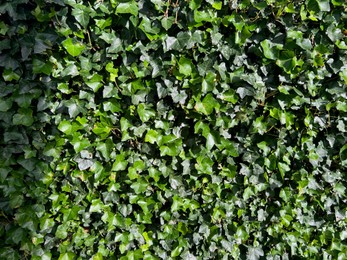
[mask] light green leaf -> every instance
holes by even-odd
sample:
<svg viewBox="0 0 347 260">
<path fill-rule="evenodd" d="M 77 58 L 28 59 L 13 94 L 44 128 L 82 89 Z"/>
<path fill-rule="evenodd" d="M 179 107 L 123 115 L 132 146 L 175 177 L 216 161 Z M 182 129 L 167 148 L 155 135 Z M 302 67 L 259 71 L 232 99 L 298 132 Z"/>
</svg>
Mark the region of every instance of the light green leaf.
<svg viewBox="0 0 347 260">
<path fill-rule="evenodd" d="M 269 59 L 274 60 L 278 59 L 279 57 L 279 52 L 283 47 L 282 45 L 273 43 L 269 40 L 265 39 L 267 40 L 262 41 L 260 44 L 263 50 L 264 56 Z"/>
<path fill-rule="evenodd" d="M 95 74 L 87 80 L 85 82 L 87 86 L 91 88 L 94 92 L 97 92 L 99 88 L 103 86 L 103 77 L 101 75 Z"/>
<path fill-rule="evenodd" d="M 68 135 L 72 133 L 73 128 L 71 122 L 66 120 L 64 120 L 60 122 L 58 126 L 58 129 L 64 133 Z"/>
<path fill-rule="evenodd" d="M 145 142 L 150 142 L 148 143 L 155 144 L 153 143 L 158 142 L 158 137 L 161 135 L 155 130 L 151 129 L 147 131 L 145 138 Z"/>
<path fill-rule="evenodd" d="M 127 2 L 119 3 L 116 9 L 116 14 L 131 14 L 135 16 L 137 16 L 139 11 L 138 4 L 136 1 L 129 1 L 131 2 Z"/>
<path fill-rule="evenodd" d="M 92 212 L 90 213 L 94 212 L 101 213 L 103 208 L 104 208 L 104 206 L 101 200 L 99 199 L 94 199 L 91 204 L 90 207 L 89 212 Z"/>
<path fill-rule="evenodd" d="M 128 164 L 128 162 L 125 158 L 125 157 L 124 153 L 119 153 L 121 154 L 116 155 L 116 159 L 115 162 L 114 162 L 112 167 L 112 171 L 122 171 L 126 169 Z"/>
<path fill-rule="evenodd" d="M 88 139 L 84 138 L 80 135 L 76 134 L 71 142 L 72 146 L 73 145 L 75 152 L 79 153 L 80 152 L 91 145 Z"/>
<path fill-rule="evenodd" d="M 209 150 L 211 150 L 215 144 L 216 143 L 215 140 L 214 136 L 210 133 L 207 135 L 206 142 L 206 148 Z"/>
<path fill-rule="evenodd" d="M 56 237 L 61 239 L 65 239 L 68 236 L 67 227 L 68 229 L 67 224 L 62 224 L 58 226 L 55 234 Z M 71 259 L 69 258 L 60 258 L 63 259 Z M 66 255 L 65 257 L 67 257 Z"/>
<path fill-rule="evenodd" d="M 320 10 L 321 11 L 329 12 L 330 10 L 330 5 L 329 0 L 321 0 L 317 1 L 317 2 L 319 6 Z"/>
<path fill-rule="evenodd" d="M 104 259 L 103 256 L 101 252 L 99 252 L 93 256 L 92 259 L 93 260 L 103 260 Z"/>
<path fill-rule="evenodd" d="M 140 194 L 146 191 L 147 189 L 148 183 L 142 179 L 139 179 L 131 185 L 131 188 L 134 190 L 136 194 Z"/>
<path fill-rule="evenodd" d="M 177 143 L 172 143 L 165 145 L 160 146 L 160 152 L 161 156 L 166 156 L 164 155 L 173 156 L 178 156 L 182 149 L 182 145 L 181 142 L 175 142 Z"/>
<path fill-rule="evenodd" d="M 202 11 L 194 10 L 194 18 L 195 22 L 199 23 L 206 22 L 211 22 L 212 20 L 211 14 L 207 11 Z"/>
<path fill-rule="evenodd" d="M 154 110 L 150 106 L 143 103 L 142 103 L 137 106 L 137 112 L 142 122 L 146 122 L 150 120 L 150 118 L 155 117 L 156 114 Z"/>
<path fill-rule="evenodd" d="M 74 253 L 70 252 L 65 252 L 67 253 L 60 254 L 60 255 L 58 259 L 59 260 L 72 260 L 76 259 L 76 255 Z"/>
<path fill-rule="evenodd" d="M 222 1 L 214 1 L 212 5 L 213 8 L 217 10 L 221 10 L 222 9 L 222 5 L 223 5 Z"/>
<path fill-rule="evenodd" d="M 278 162 L 278 168 L 282 177 L 282 179 L 284 178 L 285 174 L 285 173 L 290 171 L 290 166 L 289 168 L 288 164 L 280 162 Z"/>
<path fill-rule="evenodd" d="M 236 104 L 238 100 L 238 96 L 236 95 L 236 91 L 232 89 L 230 89 L 225 92 L 221 94 L 220 98 L 223 100 L 228 101 L 226 102 L 231 102 L 232 104 Z"/>
<path fill-rule="evenodd" d="M 181 57 L 179 61 L 178 60 L 179 68 L 179 73 L 180 73 L 186 76 L 190 76 L 192 73 L 193 69 L 193 65 L 191 60 L 184 57 Z"/>
<path fill-rule="evenodd" d="M 174 17 L 165 17 L 161 20 L 161 24 L 162 26 L 165 30 L 169 30 L 171 27 L 174 21 Z"/>
<path fill-rule="evenodd" d="M 0 23 L 0 33 L 1 35 L 5 35 L 9 29 L 9 25 L 8 27 L 2 20 Z"/>
<path fill-rule="evenodd" d="M 213 109 L 214 109 L 218 110 L 220 106 L 218 102 L 213 96 L 214 95 L 210 93 L 205 96 L 205 97 L 201 102 L 197 102 L 195 106 L 195 108 L 197 111 L 202 113 L 206 115 L 210 115 L 213 111 Z"/>
<path fill-rule="evenodd" d="M 85 48 L 85 46 L 81 43 L 73 40 L 72 38 L 68 38 L 62 42 L 63 47 L 66 49 L 69 54 L 75 57 L 80 55 Z"/>
</svg>

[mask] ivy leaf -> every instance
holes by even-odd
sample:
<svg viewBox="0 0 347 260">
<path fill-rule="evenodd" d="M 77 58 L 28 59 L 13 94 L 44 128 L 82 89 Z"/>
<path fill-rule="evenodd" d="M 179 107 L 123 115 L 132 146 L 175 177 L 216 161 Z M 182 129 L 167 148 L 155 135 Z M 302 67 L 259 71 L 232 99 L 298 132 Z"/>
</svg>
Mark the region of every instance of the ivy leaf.
<svg viewBox="0 0 347 260">
<path fill-rule="evenodd" d="M 206 115 L 210 115 L 213 111 L 213 109 L 214 109 L 218 110 L 220 106 L 218 102 L 213 96 L 214 95 L 210 93 L 208 94 L 207 94 L 201 102 L 197 102 L 195 106 L 196 111 L 200 112 Z"/>
<path fill-rule="evenodd" d="M 15 125 L 19 125 L 30 126 L 34 123 L 34 119 L 32 113 L 34 112 L 30 109 L 21 109 L 17 112 L 19 113 L 14 114 L 13 118 L 12 119 L 12 123 Z"/>
<path fill-rule="evenodd" d="M 156 141 L 157 143 L 160 136 L 159 132 L 155 130 L 151 129 L 147 131 L 145 138 L 145 142 L 150 142 L 148 143 L 154 144 Z"/>
<path fill-rule="evenodd" d="M 76 259 L 76 255 L 72 252 L 68 252 L 60 254 L 59 258 L 57 259 L 60 260 L 74 260 Z"/>
<path fill-rule="evenodd" d="M 63 47 L 64 47 L 71 56 L 75 57 L 80 55 L 85 48 L 85 46 L 80 42 L 75 41 L 71 38 L 68 38 L 62 42 Z"/>
<path fill-rule="evenodd" d="M 345 166 L 347 165 L 347 144 L 343 145 L 345 146 L 342 146 L 339 153 L 341 162 L 342 162 L 342 165 Z"/>
<path fill-rule="evenodd" d="M 131 2 L 123 2 L 119 3 L 116 9 L 116 14 L 131 14 L 135 16 L 137 16 L 139 10 L 137 2 L 133 1 L 129 1 Z"/>
<path fill-rule="evenodd" d="M 121 154 L 116 155 L 116 159 L 114 163 L 113 162 L 112 171 L 122 171 L 126 169 L 128 164 L 128 162 L 125 158 L 125 154 L 123 153 L 119 153 Z"/>
<path fill-rule="evenodd" d="M 280 55 L 280 51 L 283 47 L 282 45 L 273 43 L 269 40 L 265 40 L 260 43 L 260 44 L 263 50 L 264 56 L 269 59 L 274 60 L 278 59 Z"/>
<path fill-rule="evenodd" d="M 228 102 L 231 102 L 232 104 L 236 104 L 238 100 L 238 98 L 235 91 L 236 90 L 230 89 L 226 91 L 220 95 L 220 97 L 223 101 L 224 100 Z"/>
<path fill-rule="evenodd" d="M 102 79 L 103 81 L 103 77 L 101 75 L 95 74 L 87 80 L 85 82 L 87 86 L 91 88 L 94 92 L 97 92 L 99 88 L 103 86 Z"/>
<path fill-rule="evenodd" d="M 49 62 L 44 62 L 38 59 L 33 59 L 33 73 L 39 74 L 37 73 L 43 73 L 47 75 L 50 75 L 52 71 L 53 67 L 53 65 Z"/>
<path fill-rule="evenodd" d="M 5 112 L 9 110 L 12 106 L 12 101 L 9 99 L 6 100 L 0 99 L 0 112 Z"/>
<path fill-rule="evenodd" d="M 77 21 L 81 24 L 83 28 L 87 28 L 87 27 L 89 23 L 90 17 L 88 11 L 86 7 L 82 5 L 75 5 L 75 7 L 73 9 L 71 14 L 74 16 Z"/>
<path fill-rule="evenodd" d="M 155 117 L 156 114 L 154 110 L 147 105 L 143 103 L 142 103 L 137 106 L 137 112 L 142 122 L 146 122 L 150 120 L 150 118 Z"/>
<path fill-rule="evenodd" d="M 179 61 L 178 60 L 179 68 L 179 73 L 180 73 L 186 76 L 190 76 L 192 73 L 193 69 L 193 65 L 191 60 L 184 57 L 181 57 Z"/>
<path fill-rule="evenodd" d="M 131 187 L 135 192 L 136 194 L 140 194 L 146 191 L 147 189 L 148 183 L 142 179 L 138 179 L 136 182 L 131 185 Z"/>
</svg>

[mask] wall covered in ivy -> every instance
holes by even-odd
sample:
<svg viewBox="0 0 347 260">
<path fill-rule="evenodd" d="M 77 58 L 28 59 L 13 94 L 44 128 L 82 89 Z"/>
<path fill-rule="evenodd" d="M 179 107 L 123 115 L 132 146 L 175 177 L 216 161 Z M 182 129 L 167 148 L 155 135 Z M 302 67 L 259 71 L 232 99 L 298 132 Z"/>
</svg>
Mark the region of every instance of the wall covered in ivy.
<svg viewBox="0 0 347 260">
<path fill-rule="evenodd" d="M 0 7 L 0 259 L 235 259 L 347 259 L 347 254 L 347 116 L 347 3 L 343 0 L 220 0 L 132 0 L 2 0 Z"/>
</svg>

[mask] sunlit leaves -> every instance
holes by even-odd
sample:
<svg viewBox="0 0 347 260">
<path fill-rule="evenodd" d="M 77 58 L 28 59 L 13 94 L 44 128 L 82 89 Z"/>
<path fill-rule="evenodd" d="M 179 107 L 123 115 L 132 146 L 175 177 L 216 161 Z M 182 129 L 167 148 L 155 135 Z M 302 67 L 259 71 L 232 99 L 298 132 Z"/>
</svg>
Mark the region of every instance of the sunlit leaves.
<svg viewBox="0 0 347 260">
<path fill-rule="evenodd" d="M 213 94 L 209 93 L 202 99 L 202 101 L 196 103 L 195 108 L 198 112 L 200 112 L 206 115 L 210 115 L 213 111 L 214 109 L 218 111 L 219 105 L 218 101 L 214 98 Z"/>
<path fill-rule="evenodd" d="M 260 43 L 261 46 L 265 57 L 269 59 L 274 60 L 278 59 L 280 54 L 280 50 L 284 47 L 280 44 L 275 44 L 268 40 L 265 40 Z"/>
<path fill-rule="evenodd" d="M 69 54 L 75 57 L 80 55 L 85 48 L 84 44 L 80 42 L 75 41 L 71 38 L 68 38 L 62 42 L 63 47 L 66 49 Z"/>
<path fill-rule="evenodd" d="M 80 24 L 81 24 L 83 28 L 87 28 L 90 19 L 89 12 L 88 7 L 87 7 L 83 5 L 75 5 L 71 13 Z"/>
<path fill-rule="evenodd" d="M 148 105 L 142 103 L 140 104 L 139 104 L 137 108 L 137 112 L 142 122 L 146 122 L 150 120 L 150 118 L 154 117 L 156 115 L 154 110 Z"/>
<path fill-rule="evenodd" d="M 0 123 L 1 127 L 0 186 L 1 199 L 0 212 L 0 259 L 20 259 L 30 256 L 34 259 L 157 259 L 177 258 L 188 259 L 248 259 L 292 257 L 309 259 L 318 256 L 329 259 L 345 258 L 345 181 L 347 126 L 346 67 L 345 2 L 340 0 L 326 1 L 307 0 L 300 4 L 293 1 L 157 1 L 75 0 L 38 2 L 32 7 L 27 0 L 7 2 L 1 6 L 0 41 Z"/>
<path fill-rule="evenodd" d="M 186 57 L 181 57 L 179 61 L 178 60 L 179 68 L 179 72 L 184 75 L 186 76 L 190 76 L 193 71 L 193 65 L 190 59 L 184 58 Z"/>
<path fill-rule="evenodd" d="M 220 97 L 221 99 L 232 103 L 232 104 L 236 104 L 236 103 L 238 100 L 238 98 L 236 94 L 235 90 L 231 89 L 227 90 L 226 92 L 222 93 Z"/>
<path fill-rule="evenodd" d="M 165 17 L 161 20 L 161 24 L 165 30 L 169 30 L 170 29 L 174 22 L 174 17 Z"/>
<path fill-rule="evenodd" d="M 125 154 L 123 153 L 119 153 L 121 154 L 116 155 L 116 159 L 113 165 L 112 170 L 115 171 L 120 171 L 125 170 L 128 164 L 128 163 L 125 159 Z"/>
<path fill-rule="evenodd" d="M 139 10 L 137 2 L 133 1 L 129 1 L 125 2 L 121 2 L 117 5 L 116 9 L 116 13 L 121 14 L 131 14 L 135 16 L 137 16 Z"/>
</svg>

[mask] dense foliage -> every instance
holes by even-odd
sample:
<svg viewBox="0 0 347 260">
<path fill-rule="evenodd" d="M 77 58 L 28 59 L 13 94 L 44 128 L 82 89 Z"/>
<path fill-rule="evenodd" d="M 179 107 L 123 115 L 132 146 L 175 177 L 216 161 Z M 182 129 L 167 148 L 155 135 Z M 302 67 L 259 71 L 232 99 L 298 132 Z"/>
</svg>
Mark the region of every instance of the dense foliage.
<svg viewBox="0 0 347 260">
<path fill-rule="evenodd" d="M 0 8 L 0 259 L 240 259 L 295 259 L 347 259 L 347 206 L 346 201 L 347 169 L 347 54 L 347 5 L 345 0 L 223 0 L 150 0 L 131 1 L 101 0 L 1 0 Z"/>
</svg>

